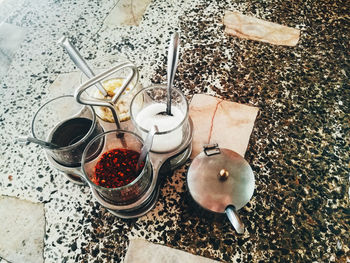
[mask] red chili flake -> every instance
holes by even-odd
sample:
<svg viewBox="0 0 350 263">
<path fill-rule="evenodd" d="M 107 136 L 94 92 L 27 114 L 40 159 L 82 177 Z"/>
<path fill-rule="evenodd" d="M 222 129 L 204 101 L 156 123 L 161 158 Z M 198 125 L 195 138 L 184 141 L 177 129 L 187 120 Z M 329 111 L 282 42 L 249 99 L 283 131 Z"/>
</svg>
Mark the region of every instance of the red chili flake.
<svg viewBox="0 0 350 263">
<path fill-rule="evenodd" d="M 139 157 L 140 153 L 132 150 L 124 149 L 113 149 L 103 154 L 100 159 L 97 163 L 95 167 L 95 174 L 91 181 L 97 185 L 102 186 L 106 188 L 117 188 L 129 184 L 137 178 L 139 174 L 139 171 L 136 171 L 136 167 Z M 143 161 L 140 166 L 140 171 L 144 166 Z"/>
<path fill-rule="evenodd" d="M 13 180 L 13 176 L 11 175 L 9 175 L 8 178 L 9 181 L 12 181 Z"/>
</svg>

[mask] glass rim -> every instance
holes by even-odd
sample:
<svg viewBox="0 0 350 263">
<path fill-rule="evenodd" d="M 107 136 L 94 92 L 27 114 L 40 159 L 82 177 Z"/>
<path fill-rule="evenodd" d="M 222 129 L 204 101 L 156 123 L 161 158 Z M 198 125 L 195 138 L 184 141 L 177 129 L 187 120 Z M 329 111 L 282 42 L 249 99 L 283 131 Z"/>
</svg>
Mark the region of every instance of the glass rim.
<svg viewBox="0 0 350 263">
<path fill-rule="evenodd" d="M 60 151 L 64 150 L 65 151 L 75 147 L 80 144 L 84 141 L 91 135 L 94 130 L 96 126 L 96 115 L 94 110 L 92 106 L 88 105 L 80 104 L 77 101 L 76 103 L 82 106 L 82 108 L 86 107 L 91 110 L 92 116 L 92 124 L 89 130 L 80 140 L 73 144 L 67 146 L 55 148 L 54 151 Z M 53 101 L 58 100 L 64 98 L 74 98 L 74 96 L 72 95 L 63 95 L 54 98 L 46 102 L 41 106 L 39 108 L 36 112 L 32 120 L 31 127 L 31 131 L 34 138 L 41 139 L 37 137 L 35 133 L 34 124 L 37 119 L 37 115 L 41 112 L 43 108 Z M 43 140 L 46 141 L 46 138 Z"/>
<path fill-rule="evenodd" d="M 100 138 L 108 134 L 113 133 L 127 133 L 132 135 L 136 137 L 142 144 L 143 147 L 144 143 L 144 140 L 140 136 L 133 132 L 125 130 L 119 129 L 113 129 L 115 130 L 111 130 L 101 133 L 93 138 L 88 144 L 85 148 L 82 157 L 81 163 L 81 167 L 83 174 L 85 180 L 87 180 L 88 184 L 92 184 L 94 188 L 99 189 L 106 191 L 118 191 L 123 190 L 137 183 L 145 172 L 146 167 L 147 165 L 144 166 L 142 170 L 139 174 L 136 179 L 135 179 L 130 183 L 126 185 L 120 187 L 114 188 L 108 188 L 98 185 L 91 181 L 85 170 L 85 161 L 87 153 L 87 149 L 89 149 L 92 144 Z M 146 157 L 145 164 L 147 164 L 149 160 L 149 153 Z M 106 144 L 106 140 L 104 140 L 104 144 Z M 93 160 L 89 160 L 90 163 Z"/>
<path fill-rule="evenodd" d="M 130 113 L 131 119 L 135 126 L 144 132 L 148 133 L 149 131 L 140 126 L 136 121 L 134 117 L 134 114 L 132 108 L 132 104 L 133 106 L 135 99 L 136 101 L 136 97 L 144 91 L 148 90 L 152 88 L 159 88 L 166 89 L 168 85 L 164 84 L 153 84 L 151 85 L 146 87 L 142 89 L 138 92 L 135 95 L 132 99 L 130 105 Z M 188 119 L 189 105 L 185 96 L 182 91 L 174 87 L 171 89 L 174 90 L 179 93 L 182 98 L 184 99 L 186 106 L 186 111 L 182 120 L 177 126 L 169 130 L 154 133 L 157 135 L 162 135 L 170 133 L 181 127 L 185 122 Z"/>
</svg>

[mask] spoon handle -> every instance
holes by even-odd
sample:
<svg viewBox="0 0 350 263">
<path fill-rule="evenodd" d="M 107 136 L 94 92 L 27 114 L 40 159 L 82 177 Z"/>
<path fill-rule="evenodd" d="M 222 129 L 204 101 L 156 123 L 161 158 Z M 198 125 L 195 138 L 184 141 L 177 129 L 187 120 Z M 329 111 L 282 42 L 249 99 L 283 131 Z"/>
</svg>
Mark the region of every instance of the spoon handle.
<svg viewBox="0 0 350 263">
<path fill-rule="evenodd" d="M 237 212 L 237 211 L 234 206 L 230 205 L 225 210 L 225 212 L 228 218 L 238 234 L 243 234 L 244 232 L 244 225 L 241 220 Z"/>
<path fill-rule="evenodd" d="M 179 33 L 175 32 L 172 37 L 171 41 L 170 42 L 168 53 L 167 70 L 167 82 L 168 80 L 167 87 L 168 87 L 167 94 L 167 104 L 166 111 L 168 115 L 171 115 L 171 91 L 174 79 L 178 61 L 179 53 L 179 46 L 180 42 Z"/>
<path fill-rule="evenodd" d="M 155 124 L 150 130 L 148 133 L 143 146 L 141 150 L 141 152 L 136 166 L 136 170 L 138 171 L 142 161 L 143 161 L 151 149 L 153 141 L 153 136 L 154 138 L 155 133 L 159 131 L 157 126 Z"/>
<path fill-rule="evenodd" d="M 80 70 L 89 78 L 91 78 L 95 76 L 94 72 L 91 69 L 87 63 L 83 58 L 77 49 L 69 40 L 69 39 L 64 36 L 57 42 L 67 51 L 67 52 L 71 59 Z M 100 83 L 97 83 L 96 86 L 105 98 L 107 96 L 107 92 L 106 91 Z"/>
<path fill-rule="evenodd" d="M 45 148 L 50 149 L 55 149 L 59 148 L 59 146 L 53 143 L 48 142 L 40 140 L 36 138 L 32 137 L 20 137 L 22 138 L 17 138 L 17 140 L 18 142 L 23 144 L 34 143 L 39 145 Z"/>
</svg>

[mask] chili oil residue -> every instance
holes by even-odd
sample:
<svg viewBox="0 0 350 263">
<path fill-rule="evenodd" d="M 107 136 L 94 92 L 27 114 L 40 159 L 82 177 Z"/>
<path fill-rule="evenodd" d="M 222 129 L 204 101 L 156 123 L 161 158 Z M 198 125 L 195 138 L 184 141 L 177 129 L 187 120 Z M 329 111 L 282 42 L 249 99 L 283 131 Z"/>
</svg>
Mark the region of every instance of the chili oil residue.
<svg viewBox="0 0 350 263">
<path fill-rule="evenodd" d="M 137 178 L 140 172 L 144 166 L 144 162 L 141 163 L 139 171 L 136 171 L 136 166 L 140 155 L 141 154 L 135 151 L 127 149 L 114 149 L 104 153 L 101 158 L 97 163 L 95 167 L 95 173 L 92 182 L 100 186 L 107 188 L 116 188 L 124 186 L 129 184 Z"/>
</svg>

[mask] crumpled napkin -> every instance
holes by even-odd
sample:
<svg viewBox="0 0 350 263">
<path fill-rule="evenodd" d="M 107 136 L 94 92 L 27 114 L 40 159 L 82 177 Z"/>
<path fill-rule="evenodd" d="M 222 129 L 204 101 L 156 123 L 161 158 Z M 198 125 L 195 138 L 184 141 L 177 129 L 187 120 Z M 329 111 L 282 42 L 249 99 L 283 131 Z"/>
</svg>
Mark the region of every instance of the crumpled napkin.
<svg viewBox="0 0 350 263">
<path fill-rule="evenodd" d="M 300 34 L 300 30 L 292 28 L 275 23 L 270 22 L 253 17 L 244 15 L 236 11 L 232 12 L 226 11 L 224 16 L 223 23 L 225 26 L 225 33 L 242 38 L 260 41 L 278 45 L 295 46 L 299 40 Z"/>
<path fill-rule="evenodd" d="M 124 262 L 125 263 L 181 263 L 185 262 L 208 263 L 214 263 L 219 262 L 203 257 L 194 255 L 183 251 L 168 247 L 160 245 L 154 244 L 150 242 L 140 239 L 131 239 L 129 245 Z"/>
<path fill-rule="evenodd" d="M 189 115 L 193 122 L 194 127 L 192 143 L 192 151 L 191 160 L 202 151 L 205 144 L 218 143 L 219 148 L 225 148 L 230 149 L 238 153 L 244 157 L 249 141 L 256 117 L 258 112 L 258 108 L 233 102 L 226 101 L 215 97 L 203 94 L 195 94 L 192 99 L 189 106 Z"/>
</svg>

